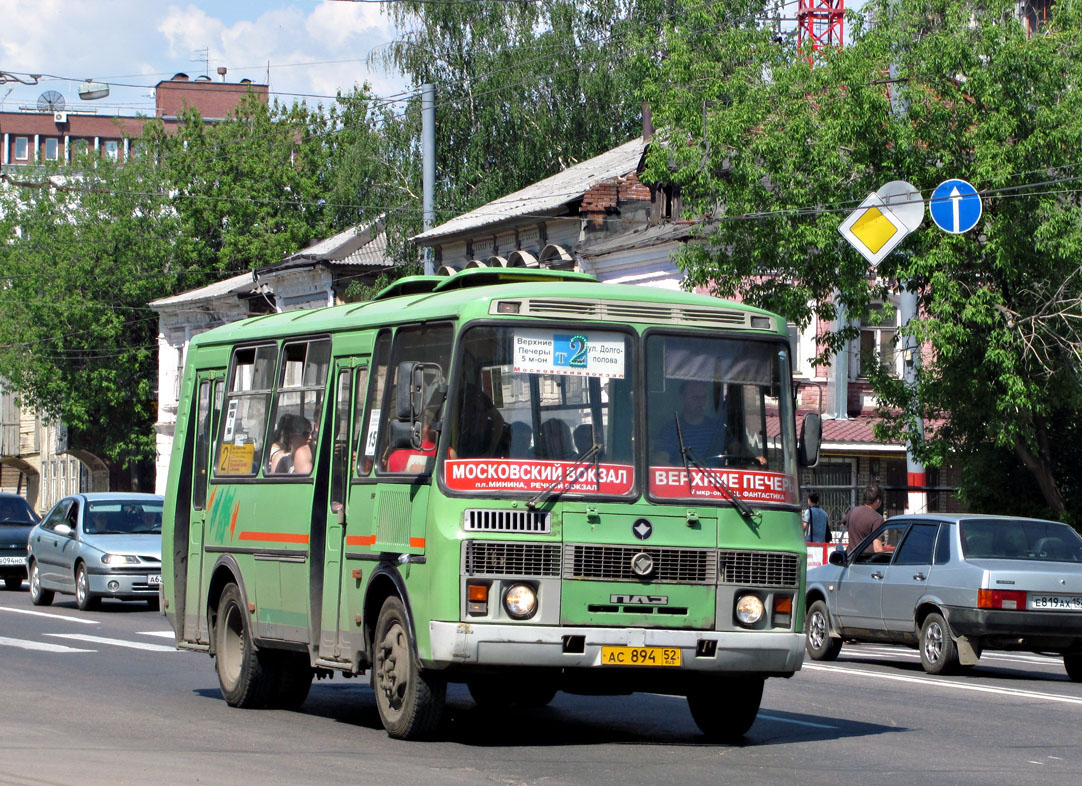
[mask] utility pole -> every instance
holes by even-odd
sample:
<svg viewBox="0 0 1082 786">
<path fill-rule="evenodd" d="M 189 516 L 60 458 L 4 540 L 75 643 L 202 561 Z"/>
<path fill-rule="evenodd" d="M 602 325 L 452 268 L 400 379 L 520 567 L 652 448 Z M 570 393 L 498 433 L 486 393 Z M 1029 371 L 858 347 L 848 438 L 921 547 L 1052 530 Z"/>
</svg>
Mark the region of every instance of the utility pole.
<svg viewBox="0 0 1082 786">
<path fill-rule="evenodd" d="M 423 230 L 429 230 L 434 224 L 435 141 L 435 125 L 434 86 L 430 83 L 422 86 L 422 145 L 423 167 Z M 432 248 L 426 247 L 424 251 L 424 275 L 431 275 L 435 272 Z"/>
</svg>

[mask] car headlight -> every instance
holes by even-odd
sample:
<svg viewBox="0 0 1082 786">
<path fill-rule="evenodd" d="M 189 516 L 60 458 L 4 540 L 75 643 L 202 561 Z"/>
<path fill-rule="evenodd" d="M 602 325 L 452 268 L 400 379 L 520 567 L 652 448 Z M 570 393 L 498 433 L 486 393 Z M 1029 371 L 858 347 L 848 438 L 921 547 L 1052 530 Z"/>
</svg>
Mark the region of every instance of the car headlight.
<svg viewBox="0 0 1082 786">
<path fill-rule="evenodd" d="M 139 560 L 138 557 L 130 555 L 110 554 L 106 554 L 102 556 L 102 564 L 111 565 L 138 564 Z"/>
<path fill-rule="evenodd" d="M 737 619 L 741 624 L 748 626 L 756 624 L 764 617 L 765 609 L 763 602 L 758 596 L 750 594 L 745 594 L 737 600 L 735 611 Z"/>
<path fill-rule="evenodd" d="M 504 606 L 509 615 L 515 619 L 527 619 L 535 613 L 537 608 L 537 595 L 533 588 L 524 584 L 514 584 L 504 594 Z"/>
</svg>

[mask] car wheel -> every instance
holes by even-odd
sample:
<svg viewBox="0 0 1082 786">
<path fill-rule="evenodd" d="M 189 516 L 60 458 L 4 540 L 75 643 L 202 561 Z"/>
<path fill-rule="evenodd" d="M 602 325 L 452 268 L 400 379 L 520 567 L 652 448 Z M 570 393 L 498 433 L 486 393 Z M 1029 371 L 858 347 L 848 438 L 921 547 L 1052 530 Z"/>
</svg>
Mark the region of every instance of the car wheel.
<svg viewBox="0 0 1082 786">
<path fill-rule="evenodd" d="M 23 582 L 23 578 L 18 576 L 10 576 L 5 578 L 5 585 L 8 590 L 12 591 L 16 591 L 20 589 Z"/>
<path fill-rule="evenodd" d="M 100 604 L 100 598 L 94 595 L 90 592 L 88 572 L 84 563 L 79 563 L 76 568 L 75 578 L 76 602 L 78 608 L 84 611 L 96 609 Z"/>
<path fill-rule="evenodd" d="M 304 653 L 286 652 L 274 653 L 274 667 L 276 682 L 268 704 L 275 708 L 295 710 L 301 707 L 308 696 L 315 672 L 310 664 L 308 655 Z"/>
<path fill-rule="evenodd" d="M 1066 653 L 1063 655 L 1064 665 L 1067 673 L 1071 680 L 1075 682 L 1082 682 L 1082 653 Z"/>
<path fill-rule="evenodd" d="M 514 707 L 527 708 L 538 708 L 546 706 L 555 698 L 557 687 L 550 678 L 529 676 L 522 682 L 509 678 L 496 675 L 478 677 L 467 681 L 467 685 L 472 698 L 481 707 L 486 709 L 501 710 Z"/>
<path fill-rule="evenodd" d="M 759 711 L 765 679 L 761 677 L 744 676 L 737 678 L 704 680 L 695 690 L 687 695 L 688 704 L 693 718 L 704 735 L 712 741 L 731 742 L 743 737 L 753 724 Z"/>
<path fill-rule="evenodd" d="M 31 561 L 29 569 L 30 591 L 31 600 L 34 605 L 41 606 L 47 606 L 52 603 L 54 596 L 54 591 L 43 589 L 40 582 L 40 572 L 36 561 Z"/>
<path fill-rule="evenodd" d="M 372 672 L 373 686 L 380 718 L 389 736 L 401 739 L 416 739 L 428 735 L 438 727 L 443 713 L 446 691 L 446 681 L 423 670 L 414 654 L 414 646 L 409 631 L 409 622 L 402 601 L 392 595 L 384 603 L 377 621 L 373 646 L 375 656 Z"/>
<path fill-rule="evenodd" d="M 928 674 L 948 674 L 957 670 L 958 664 L 957 649 L 945 619 L 939 613 L 931 613 L 925 619 L 921 628 L 919 645 L 922 666 Z"/>
<path fill-rule="evenodd" d="M 841 638 L 831 637 L 830 630 L 828 612 L 825 602 L 817 599 L 808 609 L 805 625 L 806 631 L 806 651 L 812 659 L 822 661 L 832 661 L 836 659 L 841 649 L 843 643 Z"/>
<path fill-rule="evenodd" d="M 230 706 L 245 708 L 265 707 L 273 689 L 276 675 L 273 660 L 273 653 L 256 649 L 252 639 L 249 617 L 238 586 L 231 582 L 224 589 L 221 596 L 214 628 L 216 668 L 222 695 Z"/>
</svg>

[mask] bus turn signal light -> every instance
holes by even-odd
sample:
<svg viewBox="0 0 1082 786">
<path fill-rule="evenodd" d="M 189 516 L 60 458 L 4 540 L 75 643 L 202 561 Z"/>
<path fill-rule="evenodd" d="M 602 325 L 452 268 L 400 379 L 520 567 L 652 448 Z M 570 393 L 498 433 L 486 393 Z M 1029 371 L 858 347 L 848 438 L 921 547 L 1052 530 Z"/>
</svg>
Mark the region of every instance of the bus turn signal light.
<svg viewBox="0 0 1082 786">
<path fill-rule="evenodd" d="M 1027 595 L 1026 591 L 991 589 L 978 589 L 978 608 L 991 609 L 1017 610 L 1026 608 Z"/>
<path fill-rule="evenodd" d="M 489 584 L 467 584 L 467 610 L 470 615 L 483 616 L 488 614 L 488 606 Z"/>
</svg>

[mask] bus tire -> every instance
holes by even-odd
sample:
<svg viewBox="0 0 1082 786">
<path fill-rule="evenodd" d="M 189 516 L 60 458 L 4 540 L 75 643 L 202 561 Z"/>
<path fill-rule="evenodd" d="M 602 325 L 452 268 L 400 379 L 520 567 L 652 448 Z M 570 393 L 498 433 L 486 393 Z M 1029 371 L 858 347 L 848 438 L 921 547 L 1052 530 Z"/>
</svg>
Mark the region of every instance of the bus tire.
<svg viewBox="0 0 1082 786">
<path fill-rule="evenodd" d="M 431 734 L 438 726 L 442 718 L 446 693 L 446 682 L 430 672 L 425 672 L 414 655 L 415 649 L 411 635 L 409 622 L 402 600 L 392 595 L 384 601 L 376 623 L 373 651 L 372 681 L 380 718 L 389 736 L 400 739 L 418 739 Z"/>
<path fill-rule="evenodd" d="M 731 742 L 742 738 L 753 724 L 759 711 L 765 679 L 761 677 L 743 676 L 736 678 L 723 678 L 704 681 L 687 695 L 688 704 L 693 718 L 701 731 L 710 741 Z"/>
<path fill-rule="evenodd" d="M 310 664 L 308 654 L 296 652 L 275 652 L 275 672 L 277 680 L 269 705 L 279 709 L 296 710 L 302 706 L 309 693 L 315 672 Z"/>
<path fill-rule="evenodd" d="M 233 582 L 224 587 L 220 598 L 214 633 L 216 666 L 222 696 L 231 707 L 252 708 L 265 706 L 273 689 L 276 676 L 272 657 L 273 653 L 257 650 L 253 643 L 249 618 L 239 587 Z"/>
</svg>

